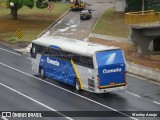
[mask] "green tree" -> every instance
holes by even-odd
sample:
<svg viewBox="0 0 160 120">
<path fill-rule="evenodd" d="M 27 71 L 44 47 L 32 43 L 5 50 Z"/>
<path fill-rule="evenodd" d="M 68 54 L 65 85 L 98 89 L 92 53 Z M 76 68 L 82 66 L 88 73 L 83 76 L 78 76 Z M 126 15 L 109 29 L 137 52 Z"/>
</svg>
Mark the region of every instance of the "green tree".
<svg viewBox="0 0 160 120">
<path fill-rule="evenodd" d="M 35 0 L 7 0 L 6 4 L 7 8 L 9 8 L 11 10 L 11 14 L 13 19 L 17 19 L 18 18 L 17 15 L 17 11 L 24 6 L 26 6 L 32 9 L 34 6 L 34 2 Z M 47 7 L 48 6 L 48 2 L 47 4 L 46 0 L 36 0 L 36 6 L 38 8 L 42 9 Z"/>
</svg>

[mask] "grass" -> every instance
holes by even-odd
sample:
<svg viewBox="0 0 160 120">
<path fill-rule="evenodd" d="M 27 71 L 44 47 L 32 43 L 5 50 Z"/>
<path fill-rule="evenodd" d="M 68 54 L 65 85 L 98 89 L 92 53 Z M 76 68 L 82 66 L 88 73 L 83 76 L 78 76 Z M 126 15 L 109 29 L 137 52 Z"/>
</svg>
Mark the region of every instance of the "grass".
<svg viewBox="0 0 160 120">
<path fill-rule="evenodd" d="M 43 31 L 52 23 L 57 19 L 65 12 L 69 9 L 69 7 L 66 3 L 62 3 L 58 2 L 54 3 L 54 7 L 51 11 L 46 8 L 44 9 L 39 9 L 35 7 L 32 9 L 25 7 L 25 6 L 19 10 L 18 11 L 18 20 L 12 20 L 12 16 L 8 14 L 10 14 L 10 9 L 7 9 L 4 2 L 2 3 L 0 3 L 0 22 L 0 41 L 6 42 L 11 44 L 15 44 L 19 42 L 22 43 L 23 41 L 26 42 L 30 42 L 34 39 Z M 17 31 L 20 30 L 21 30 L 23 35 L 21 39 L 18 39 L 17 35 Z"/>
<path fill-rule="evenodd" d="M 94 29 L 93 32 L 94 33 L 113 36 L 120 37 L 122 37 L 127 38 L 129 33 L 129 29 L 127 25 L 125 24 L 124 19 L 124 13 L 116 12 L 115 13 L 115 9 L 113 8 L 112 8 L 108 10 L 103 13 L 100 19 Z"/>
</svg>

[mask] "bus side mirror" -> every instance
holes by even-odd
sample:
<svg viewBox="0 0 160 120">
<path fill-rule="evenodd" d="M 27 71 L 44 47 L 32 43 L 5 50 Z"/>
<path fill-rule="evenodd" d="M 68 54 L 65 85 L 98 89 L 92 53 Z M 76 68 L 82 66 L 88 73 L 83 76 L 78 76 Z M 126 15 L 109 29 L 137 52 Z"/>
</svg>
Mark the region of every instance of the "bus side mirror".
<svg viewBox="0 0 160 120">
<path fill-rule="evenodd" d="M 34 53 L 34 49 L 32 47 L 30 50 L 31 58 L 36 58 L 36 53 Z"/>
<path fill-rule="evenodd" d="M 32 48 L 30 48 L 30 54 L 32 54 Z"/>
<path fill-rule="evenodd" d="M 30 52 L 32 59 L 33 57 L 33 52 L 31 47 Z"/>
</svg>

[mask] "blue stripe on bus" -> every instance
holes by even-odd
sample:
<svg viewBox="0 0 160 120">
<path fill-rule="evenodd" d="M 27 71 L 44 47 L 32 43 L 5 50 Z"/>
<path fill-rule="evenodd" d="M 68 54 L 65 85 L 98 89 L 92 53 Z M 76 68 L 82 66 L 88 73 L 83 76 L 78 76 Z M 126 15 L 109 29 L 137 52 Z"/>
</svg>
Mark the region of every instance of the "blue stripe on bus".
<svg viewBox="0 0 160 120">
<path fill-rule="evenodd" d="M 72 65 L 71 62 L 60 59 L 54 58 L 55 57 L 45 56 L 46 55 L 42 56 L 40 62 L 40 66 L 44 69 L 45 73 L 45 74 L 47 77 L 61 81 L 74 86 L 75 84 L 75 82 L 76 74 Z"/>
</svg>

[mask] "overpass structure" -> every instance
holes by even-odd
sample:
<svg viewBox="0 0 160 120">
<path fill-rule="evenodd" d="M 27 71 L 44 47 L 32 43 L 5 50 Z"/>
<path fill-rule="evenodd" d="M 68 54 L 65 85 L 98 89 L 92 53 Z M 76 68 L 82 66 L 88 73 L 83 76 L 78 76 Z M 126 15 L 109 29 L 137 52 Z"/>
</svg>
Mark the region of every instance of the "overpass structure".
<svg viewBox="0 0 160 120">
<path fill-rule="evenodd" d="M 154 52 L 159 53 L 160 51 L 160 12 L 156 12 L 153 10 L 147 10 L 149 11 L 145 11 L 133 12 L 125 13 L 125 23 L 129 25 L 130 25 L 130 40 L 136 44 L 138 48 L 138 53 L 145 54 L 149 54 Z"/>
</svg>

